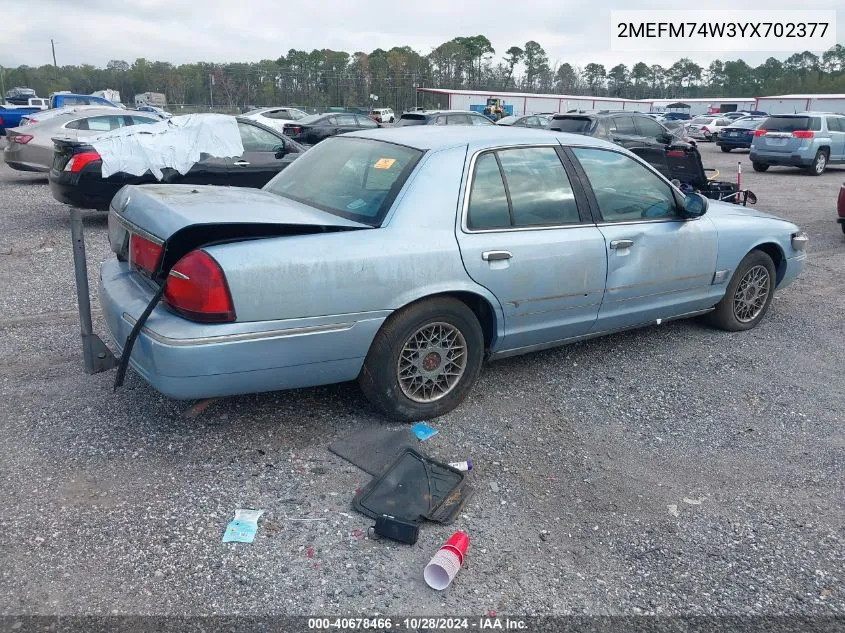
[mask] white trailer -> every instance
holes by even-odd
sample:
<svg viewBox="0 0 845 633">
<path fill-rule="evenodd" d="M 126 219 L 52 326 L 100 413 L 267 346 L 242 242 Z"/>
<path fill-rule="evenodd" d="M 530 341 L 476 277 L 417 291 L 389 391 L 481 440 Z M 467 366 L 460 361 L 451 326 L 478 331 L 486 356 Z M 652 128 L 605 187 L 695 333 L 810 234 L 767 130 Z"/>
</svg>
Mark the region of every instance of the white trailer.
<svg viewBox="0 0 845 633">
<path fill-rule="evenodd" d="M 793 94 L 776 96 L 758 97 L 756 109 L 772 114 L 785 114 L 808 111 L 832 112 L 845 113 L 845 94 Z"/>
</svg>

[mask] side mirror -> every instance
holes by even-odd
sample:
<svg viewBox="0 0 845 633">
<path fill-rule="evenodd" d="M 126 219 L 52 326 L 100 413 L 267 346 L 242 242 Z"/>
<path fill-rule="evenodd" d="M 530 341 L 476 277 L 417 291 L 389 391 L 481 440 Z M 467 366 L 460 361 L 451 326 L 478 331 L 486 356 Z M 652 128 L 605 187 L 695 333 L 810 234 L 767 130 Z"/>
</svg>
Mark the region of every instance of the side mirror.
<svg viewBox="0 0 845 633">
<path fill-rule="evenodd" d="M 691 193 L 684 196 L 683 207 L 684 214 L 688 217 L 699 217 L 705 214 L 709 205 L 708 199 L 699 193 Z"/>
<path fill-rule="evenodd" d="M 275 148 L 275 158 L 281 158 L 285 156 L 287 152 L 287 149 L 285 145 L 280 145 Z"/>
<path fill-rule="evenodd" d="M 672 142 L 673 138 L 670 134 L 666 133 L 664 133 L 657 137 L 658 141 L 665 144 L 668 144 Z"/>
</svg>

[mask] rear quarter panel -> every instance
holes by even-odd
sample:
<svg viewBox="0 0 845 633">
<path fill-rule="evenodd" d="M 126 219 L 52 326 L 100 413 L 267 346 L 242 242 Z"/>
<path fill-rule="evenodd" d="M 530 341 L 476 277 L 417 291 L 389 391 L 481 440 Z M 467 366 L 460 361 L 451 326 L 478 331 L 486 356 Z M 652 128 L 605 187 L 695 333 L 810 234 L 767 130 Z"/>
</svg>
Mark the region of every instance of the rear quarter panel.
<svg viewBox="0 0 845 633">
<path fill-rule="evenodd" d="M 342 321 L 348 315 L 394 310 L 423 297 L 450 291 L 468 291 L 485 297 L 500 315 L 500 305 L 488 291 L 471 280 L 464 269 L 454 231 L 466 146 L 426 155 L 396 200 L 382 227 L 342 232 L 280 237 L 215 246 L 207 249 L 225 270 L 239 321 L 290 319 L 335 315 Z"/>
</svg>

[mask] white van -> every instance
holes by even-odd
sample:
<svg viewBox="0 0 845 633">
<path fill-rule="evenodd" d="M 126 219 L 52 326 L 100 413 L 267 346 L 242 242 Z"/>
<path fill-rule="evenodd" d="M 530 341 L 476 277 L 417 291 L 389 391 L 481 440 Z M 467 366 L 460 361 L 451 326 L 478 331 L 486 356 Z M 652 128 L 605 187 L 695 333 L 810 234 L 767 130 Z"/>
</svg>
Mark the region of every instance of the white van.
<svg viewBox="0 0 845 633">
<path fill-rule="evenodd" d="M 370 113 L 370 117 L 377 122 L 382 123 L 393 123 L 395 120 L 395 114 L 391 108 L 375 108 Z"/>
</svg>

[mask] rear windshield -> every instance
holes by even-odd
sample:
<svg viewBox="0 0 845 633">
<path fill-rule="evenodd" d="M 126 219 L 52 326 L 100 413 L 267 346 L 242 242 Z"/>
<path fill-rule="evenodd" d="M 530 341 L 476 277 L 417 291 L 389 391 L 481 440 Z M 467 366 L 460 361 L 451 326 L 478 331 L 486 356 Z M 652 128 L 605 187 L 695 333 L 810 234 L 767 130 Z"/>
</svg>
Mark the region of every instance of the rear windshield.
<svg viewBox="0 0 845 633">
<path fill-rule="evenodd" d="M 730 126 L 732 128 L 755 129 L 760 126 L 764 119 L 751 119 L 745 120 L 741 119 L 731 123 Z"/>
<path fill-rule="evenodd" d="M 324 116 L 321 114 L 314 114 L 312 115 L 308 115 L 299 119 L 298 118 L 298 122 L 306 125 L 311 124 L 321 119 Z"/>
<path fill-rule="evenodd" d="M 405 181 L 422 155 L 422 151 L 404 146 L 369 139 L 349 137 L 332 137 L 311 148 L 267 184 L 265 190 L 352 220 L 375 226 L 380 224 Z"/>
<path fill-rule="evenodd" d="M 821 119 L 818 117 L 796 116 L 772 116 L 765 120 L 761 128 L 768 131 L 789 133 L 800 130 L 808 130 L 821 131 Z"/>
<path fill-rule="evenodd" d="M 589 134 L 594 126 L 594 120 L 588 117 L 568 117 L 564 118 L 555 118 L 550 121 L 549 128 L 554 131 L 558 131 L 567 133 L 582 134 Z"/>
<path fill-rule="evenodd" d="M 396 123 L 396 126 L 423 125 L 426 123 L 426 116 L 419 114 L 403 114 L 400 118 Z"/>
</svg>

